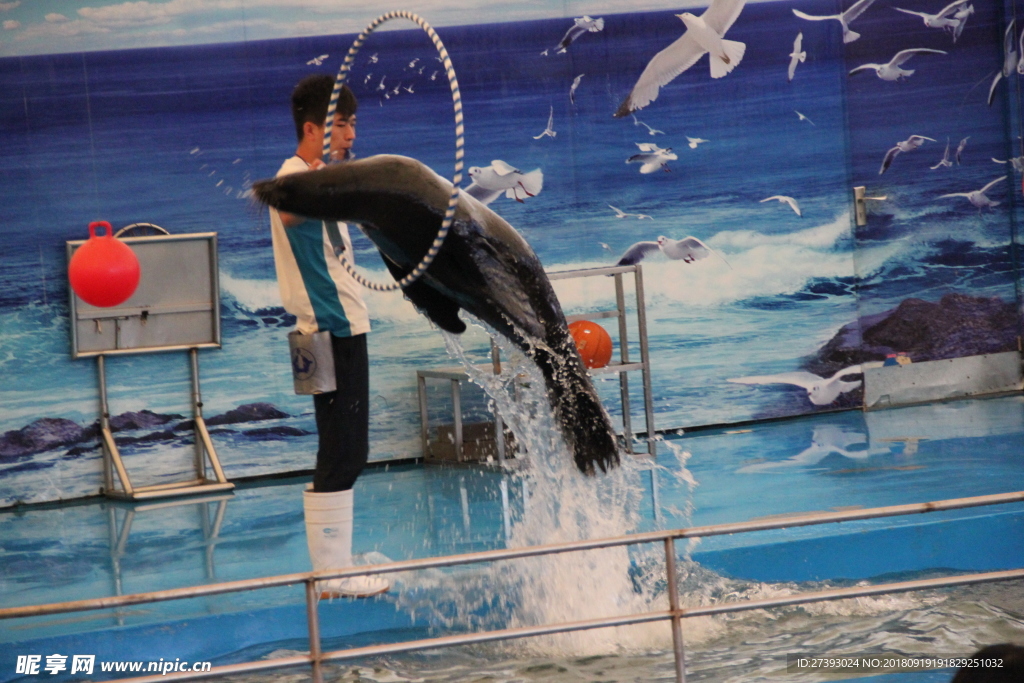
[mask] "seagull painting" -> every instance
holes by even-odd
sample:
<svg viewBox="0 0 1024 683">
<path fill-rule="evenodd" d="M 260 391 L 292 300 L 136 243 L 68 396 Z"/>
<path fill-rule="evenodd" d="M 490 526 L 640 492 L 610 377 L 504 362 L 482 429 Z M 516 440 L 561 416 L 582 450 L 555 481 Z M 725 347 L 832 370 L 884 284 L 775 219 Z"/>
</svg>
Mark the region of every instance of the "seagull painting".
<svg viewBox="0 0 1024 683">
<path fill-rule="evenodd" d="M 777 200 L 778 202 L 788 204 L 791 209 L 795 212 L 798 217 L 802 217 L 802 213 L 798 203 L 793 197 L 777 195 L 763 199 L 758 203 L 764 203 L 773 200 Z"/>
<path fill-rule="evenodd" d="M 823 378 L 809 372 L 799 371 L 762 376 L 752 376 L 728 379 L 727 382 L 750 385 L 777 384 L 787 384 L 797 386 L 806 390 L 808 398 L 813 405 L 820 406 L 828 405 L 837 400 L 840 395 L 858 388 L 862 385 L 862 380 L 846 381 L 841 378 L 863 373 L 861 365 L 855 365 L 840 370 L 828 378 Z"/>
<path fill-rule="evenodd" d="M 812 120 L 811 120 L 806 116 L 800 112 L 795 110 L 794 111 L 798 117 L 798 121 L 806 121 L 812 125 L 815 125 Z"/>
<path fill-rule="evenodd" d="M 1001 79 L 1008 78 L 1015 71 L 1020 68 L 1020 61 L 1017 43 L 1015 39 L 1015 20 L 1011 20 L 1004 34 L 1004 62 L 1001 70 L 996 72 L 995 76 L 991 84 L 987 102 L 990 107 L 993 102 L 996 88 Z"/>
<path fill-rule="evenodd" d="M 925 26 L 928 28 L 940 29 L 954 32 L 959 27 L 960 21 L 952 15 L 961 10 L 969 4 L 969 0 L 956 0 L 945 7 L 936 14 L 931 14 L 894 7 L 891 9 L 910 15 L 921 17 Z"/>
<path fill-rule="evenodd" d="M 570 87 L 569 96 L 571 103 L 575 104 L 575 93 L 579 86 L 582 79 L 585 74 L 580 74 L 574 78 L 572 85 Z"/>
<path fill-rule="evenodd" d="M 955 43 L 962 33 L 966 24 L 967 18 L 975 13 L 973 3 L 954 13 L 954 17 L 959 23 L 953 33 Z"/>
<path fill-rule="evenodd" d="M 985 193 L 997 184 L 1006 180 L 1006 176 L 1002 176 L 989 183 L 979 190 L 965 193 L 953 193 L 942 195 L 938 198 L 964 197 L 980 211 L 985 208 L 992 208 L 1001 204 L 1001 202 L 991 200 Z"/>
<path fill-rule="evenodd" d="M 961 140 L 955 152 L 955 160 L 957 165 L 961 165 L 961 161 L 962 153 L 966 146 L 968 140 L 971 136 L 968 136 Z"/>
<path fill-rule="evenodd" d="M 324 61 L 329 57 L 329 54 L 323 54 L 310 60 L 305 63 L 308 65 L 313 65 L 318 66 L 322 65 Z"/>
<path fill-rule="evenodd" d="M 555 138 L 557 134 L 553 129 L 553 106 L 551 106 L 549 112 L 549 118 L 545 130 L 537 136 L 533 136 L 533 139 L 537 140 L 545 136 L 548 136 L 552 138 Z"/>
<path fill-rule="evenodd" d="M 377 91 L 385 91 L 386 89 L 385 83 L 386 75 L 382 76 L 381 80 L 377 87 L 376 88 Z"/>
<path fill-rule="evenodd" d="M 866 70 L 874 70 L 878 78 L 887 81 L 896 81 L 907 78 L 914 74 L 916 70 L 907 70 L 899 68 L 915 55 L 929 53 L 946 55 L 945 51 L 926 48 L 915 48 L 899 51 L 888 63 L 882 64 L 869 63 L 857 67 L 850 71 L 850 75 Z"/>
<path fill-rule="evenodd" d="M 611 205 L 607 205 L 616 213 L 616 217 L 620 219 L 630 217 L 636 217 L 638 220 L 649 219 L 653 220 L 652 216 L 643 213 L 638 214 L 628 213 L 624 212 L 618 208 Z"/>
<path fill-rule="evenodd" d="M 949 168 L 953 166 L 953 162 L 949 160 L 949 155 L 950 143 L 948 138 L 947 143 L 944 153 L 943 159 L 938 162 L 935 166 L 930 167 L 930 170 L 935 170 L 941 167 Z"/>
<path fill-rule="evenodd" d="M 378 63 L 378 53 L 373 53 L 375 54 L 371 55 L 368 61 L 368 64 L 373 64 Z"/>
<path fill-rule="evenodd" d="M 662 149 L 653 143 L 635 143 L 642 152 L 633 155 L 626 160 L 626 164 L 633 163 L 641 163 L 640 174 L 650 174 L 662 169 L 667 172 L 670 172 L 666 164 L 670 161 L 677 160 L 678 156 L 669 148 Z"/>
<path fill-rule="evenodd" d="M 646 256 L 660 250 L 669 260 L 680 260 L 688 264 L 704 259 L 716 252 L 709 248 L 698 238 L 690 236 L 677 241 L 660 235 L 657 241 L 644 241 L 635 243 L 629 247 L 616 264 L 616 266 L 633 265 L 643 260 Z"/>
<path fill-rule="evenodd" d="M 849 28 L 849 24 L 856 19 L 873 4 L 874 0 L 857 0 L 849 9 L 837 15 L 828 15 L 824 16 L 810 15 L 792 8 L 792 12 L 799 18 L 812 21 L 835 20 L 840 22 L 843 32 L 843 43 L 850 43 L 855 41 L 862 36 L 858 33 L 853 31 Z"/>
<path fill-rule="evenodd" d="M 691 149 L 697 149 L 698 145 L 700 144 L 709 142 L 709 140 L 698 138 L 692 138 L 687 136 L 688 146 Z"/>
<path fill-rule="evenodd" d="M 688 12 L 676 15 L 685 25 L 687 30 L 681 37 L 654 56 L 649 62 L 631 91 L 615 113 L 615 117 L 620 118 L 645 107 L 657 98 L 660 89 L 696 63 L 705 53 L 709 53 L 710 73 L 713 79 L 723 78 L 742 61 L 746 48 L 745 43 L 723 39 L 725 34 L 737 19 L 747 0 L 711 0 L 710 5 L 699 18 Z"/>
<path fill-rule="evenodd" d="M 914 150 L 921 146 L 925 141 L 936 141 L 932 138 L 918 135 L 912 135 L 907 140 L 899 142 L 886 153 L 878 175 L 880 175 L 886 172 L 897 155 L 903 152 L 909 152 Z"/>
<path fill-rule="evenodd" d="M 664 134 L 664 131 L 658 130 L 639 120 L 634 116 L 636 115 L 631 115 L 634 121 L 634 126 L 644 126 L 648 131 L 649 135 L 653 136 L 659 134 Z"/>
<path fill-rule="evenodd" d="M 523 204 L 524 198 L 536 196 L 543 188 L 543 173 L 539 168 L 525 174 L 502 160 L 493 160 L 488 167 L 471 167 L 468 172 L 472 182 L 464 191 L 486 205 L 498 198 L 502 194 Z"/>
<path fill-rule="evenodd" d="M 992 157 L 992 162 L 1000 164 L 1011 164 L 1015 171 L 1019 173 L 1024 173 L 1024 156 L 1010 158 L 1009 160 L 999 160 Z"/>
<path fill-rule="evenodd" d="M 414 93 L 414 86 L 415 85 L 411 84 L 410 85 L 403 88 L 405 91 L 411 94 Z"/>
<path fill-rule="evenodd" d="M 568 30 L 555 49 L 557 54 L 564 54 L 572 43 L 581 36 L 588 32 L 594 33 L 599 32 L 604 29 L 604 22 L 603 18 L 594 19 L 588 16 L 585 16 L 574 19 L 574 24 Z M 545 50 L 541 55 L 547 55 L 549 50 Z"/>
<path fill-rule="evenodd" d="M 805 62 L 807 55 L 806 51 L 801 51 L 803 35 L 801 31 L 795 39 L 793 46 L 793 51 L 789 54 L 790 60 L 788 70 L 788 81 L 792 82 L 796 70 L 797 64 Z"/>
</svg>

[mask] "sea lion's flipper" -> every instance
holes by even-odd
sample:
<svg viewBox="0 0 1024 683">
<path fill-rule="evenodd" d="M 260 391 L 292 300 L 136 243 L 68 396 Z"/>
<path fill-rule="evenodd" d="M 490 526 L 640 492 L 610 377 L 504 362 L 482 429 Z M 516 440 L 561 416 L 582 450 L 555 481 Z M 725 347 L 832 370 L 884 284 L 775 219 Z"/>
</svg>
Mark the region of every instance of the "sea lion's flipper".
<svg viewBox="0 0 1024 683">
<path fill-rule="evenodd" d="M 402 288 L 403 293 L 413 304 L 416 308 L 441 329 L 454 334 L 462 334 L 466 329 L 466 324 L 457 316 L 460 309 L 458 304 L 423 282 L 422 280 L 417 280 L 410 285 Z M 382 258 L 394 278 L 399 281 L 408 274 L 405 270 L 396 265 L 382 254 Z"/>
</svg>

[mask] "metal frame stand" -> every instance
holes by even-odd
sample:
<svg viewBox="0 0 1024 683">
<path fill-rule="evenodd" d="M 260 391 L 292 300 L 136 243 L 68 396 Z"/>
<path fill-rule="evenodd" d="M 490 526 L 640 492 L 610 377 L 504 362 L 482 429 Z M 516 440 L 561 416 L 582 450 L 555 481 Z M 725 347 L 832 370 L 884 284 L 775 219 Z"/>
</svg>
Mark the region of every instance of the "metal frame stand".
<svg viewBox="0 0 1024 683">
<path fill-rule="evenodd" d="M 566 316 L 567 322 L 608 318 L 616 318 L 618 322 L 618 335 L 619 359 L 604 367 L 589 370 L 590 375 L 618 372 L 623 416 L 623 434 L 626 452 L 636 454 L 633 447 L 634 434 L 632 422 L 628 372 L 640 371 L 642 375 L 644 408 L 647 428 L 646 434 L 647 450 L 643 455 L 656 456 L 656 433 L 654 423 L 653 399 L 642 268 L 637 265 L 565 271 L 547 274 L 550 280 L 613 276 L 615 284 L 616 309 Z M 468 373 L 461 368 L 417 370 L 417 385 L 421 427 L 421 440 L 424 458 L 428 460 L 430 447 L 426 379 L 440 379 L 450 381 L 454 415 L 453 424 L 456 457 L 459 462 L 465 462 L 461 408 L 461 382 L 469 379 Z M 633 362 L 630 357 L 628 338 L 627 315 L 623 274 L 634 273 L 634 282 L 640 353 L 640 362 Z M 506 447 L 501 416 L 495 413 L 495 438 L 499 465 L 505 465 Z M 493 373 L 499 374 L 501 370 L 497 346 L 491 341 Z"/>
<path fill-rule="evenodd" d="M 195 437 L 195 478 L 187 481 L 138 487 L 133 486 L 111 431 L 105 371 L 105 355 L 96 355 L 100 401 L 100 425 L 103 450 L 104 487 L 102 492 L 108 497 L 131 500 L 140 500 L 176 496 L 202 494 L 234 489 L 234 484 L 227 481 L 217 455 L 202 415 L 202 400 L 200 390 L 197 348 L 189 348 L 191 371 L 192 403 Z M 208 478 L 208 467 L 213 469 L 214 479 Z M 115 473 L 121 488 L 115 486 Z"/>
</svg>

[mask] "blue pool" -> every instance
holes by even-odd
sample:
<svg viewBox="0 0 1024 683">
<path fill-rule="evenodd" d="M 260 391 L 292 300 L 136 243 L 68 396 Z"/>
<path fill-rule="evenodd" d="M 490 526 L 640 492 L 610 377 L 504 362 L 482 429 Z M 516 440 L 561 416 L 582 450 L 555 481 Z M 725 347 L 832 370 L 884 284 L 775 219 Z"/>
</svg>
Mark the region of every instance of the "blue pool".
<svg viewBox="0 0 1024 683">
<path fill-rule="evenodd" d="M 370 469 L 356 484 L 355 551 L 365 563 L 439 556 L 512 546 L 767 518 L 796 513 L 876 507 L 1024 490 L 1024 396 L 1010 396 L 876 411 L 836 413 L 665 437 L 656 462 L 632 461 L 614 475 L 587 481 L 570 470 L 539 476 L 533 467 L 505 473 L 492 469 L 402 465 Z M 75 504 L 34 506 L 0 512 L 0 608 L 157 590 L 309 570 L 300 494 L 305 478 L 243 484 L 231 494 L 206 498 L 130 504 L 95 499 Z M 1024 503 L 714 537 L 679 545 L 682 600 L 688 606 L 843 586 L 1024 567 Z M 453 633 L 664 609 L 664 563 L 658 546 L 400 574 L 392 591 L 378 599 L 320 604 L 325 650 Z M 786 654 L 889 652 L 961 656 L 994 642 L 1024 642 L 1024 592 L 1018 581 L 696 618 L 684 622 L 689 681 L 828 680 L 827 676 L 785 673 Z M 301 586 L 0 622 L 0 681 L 14 681 L 17 655 L 95 654 L 97 661 L 183 659 L 223 664 L 308 650 Z M 337 666 L 335 679 L 349 681 L 626 681 L 673 680 L 671 641 L 666 623 L 392 657 Z M 879 683 L 948 681 L 949 670 L 862 677 Z M 276 681 L 308 676 L 307 669 L 245 676 Z"/>
</svg>

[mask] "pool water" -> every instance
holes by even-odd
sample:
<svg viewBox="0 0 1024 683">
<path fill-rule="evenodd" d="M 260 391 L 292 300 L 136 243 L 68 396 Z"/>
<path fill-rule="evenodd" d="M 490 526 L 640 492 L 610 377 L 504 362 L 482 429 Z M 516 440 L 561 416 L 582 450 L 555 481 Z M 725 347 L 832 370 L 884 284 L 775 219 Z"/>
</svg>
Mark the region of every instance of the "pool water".
<svg viewBox="0 0 1024 683">
<path fill-rule="evenodd" d="M 513 470 L 402 465 L 368 470 L 357 484 L 354 551 L 362 562 L 378 562 L 753 519 L 796 513 L 921 502 L 1024 490 L 1024 398 L 1017 395 L 868 412 L 845 412 L 672 436 L 659 442 L 657 460 L 631 459 L 612 474 L 587 479 L 575 472 L 535 403 L 518 426 L 528 434 L 529 465 Z M 99 500 L 0 511 L 0 607 L 132 593 L 308 570 L 300 492 L 307 481 L 297 478 L 241 486 L 229 495 L 139 505 Z M 715 537 L 679 545 L 681 601 L 691 605 L 774 596 L 841 586 L 1024 567 L 1024 504 L 1009 505 Z M 666 606 L 663 551 L 651 545 L 397 575 L 395 589 L 378 599 L 320 604 L 325 649 L 660 609 Z M 822 674 L 785 674 L 786 654 L 901 653 L 963 656 L 989 643 L 1024 640 L 1023 582 L 1007 582 L 690 619 L 683 622 L 690 681 L 828 680 Z M 0 681 L 16 680 L 14 659 L 18 654 L 94 653 L 98 660 L 178 658 L 222 664 L 307 650 L 301 588 L 288 588 L 82 613 L 0 622 Z M 672 681 L 671 641 L 667 623 L 617 628 L 332 665 L 330 681 Z M 861 677 L 882 683 L 947 681 L 949 670 Z M 244 676 L 247 680 L 307 678 L 308 669 Z"/>
</svg>

